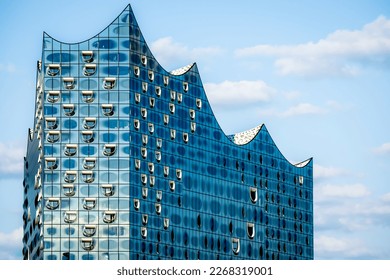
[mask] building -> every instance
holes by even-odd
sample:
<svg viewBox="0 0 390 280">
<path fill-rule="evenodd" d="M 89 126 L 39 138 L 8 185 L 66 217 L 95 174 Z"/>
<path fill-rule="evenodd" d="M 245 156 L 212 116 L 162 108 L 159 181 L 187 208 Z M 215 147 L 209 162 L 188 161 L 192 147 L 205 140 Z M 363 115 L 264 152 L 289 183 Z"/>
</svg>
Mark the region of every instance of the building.
<svg viewBox="0 0 390 280">
<path fill-rule="evenodd" d="M 34 127 L 29 130 L 25 167 L 23 217 L 24 224 L 23 259 L 228 259 L 313 259 L 313 198 L 312 159 L 293 165 L 284 158 L 274 143 L 264 125 L 227 137 L 217 123 L 206 96 L 196 64 L 170 72 L 163 69 L 153 56 L 140 31 L 130 6 L 104 30 L 93 38 L 80 43 L 70 44 L 57 41 L 44 32 L 42 58 L 37 65 L 36 103 Z"/>
</svg>

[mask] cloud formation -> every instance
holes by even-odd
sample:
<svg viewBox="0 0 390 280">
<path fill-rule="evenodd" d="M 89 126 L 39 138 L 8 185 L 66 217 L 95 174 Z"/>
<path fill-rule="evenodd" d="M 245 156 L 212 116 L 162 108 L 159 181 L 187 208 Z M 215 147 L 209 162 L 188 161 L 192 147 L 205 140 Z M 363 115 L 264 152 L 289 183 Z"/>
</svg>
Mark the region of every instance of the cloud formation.
<svg viewBox="0 0 390 280">
<path fill-rule="evenodd" d="M 19 174 L 23 171 L 23 167 L 24 149 L 23 149 L 12 144 L 8 144 L 0 143 L 0 159 L 1 157 L 0 166 L 0 174 L 8 175 L 12 175 Z"/>
<path fill-rule="evenodd" d="M 316 199 L 318 200 L 322 200 L 332 198 L 358 198 L 365 197 L 371 194 L 370 193 L 370 192 L 366 186 L 362 184 L 358 183 L 354 184 L 338 185 L 329 184 L 317 186 L 315 190 L 316 192 Z"/>
<path fill-rule="evenodd" d="M 382 155 L 389 154 L 390 156 L 390 142 L 386 143 L 385 143 L 380 146 L 373 149 L 373 151 L 375 154 Z"/>
<path fill-rule="evenodd" d="M 314 164 L 314 173 L 313 175 L 314 179 L 327 178 L 332 178 L 337 177 L 342 175 L 346 175 L 347 173 L 344 169 L 338 168 L 332 166 L 330 167 L 326 167 L 318 164 Z"/>
<path fill-rule="evenodd" d="M 320 75 L 355 75 L 359 73 L 364 65 L 373 65 L 379 67 L 383 67 L 390 58 L 390 20 L 383 16 L 379 16 L 375 21 L 365 25 L 361 30 L 338 30 L 328 35 L 327 37 L 316 42 L 312 42 L 296 45 L 261 45 L 240 49 L 236 51 L 236 55 L 240 57 L 265 56 L 276 56 L 275 65 L 278 72 L 283 75 L 315 76 Z"/>
<path fill-rule="evenodd" d="M 257 104 L 266 102 L 270 101 L 275 94 L 276 94 L 276 90 L 269 86 L 263 81 L 225 81 L 221 83 L 206 83 L 204 86 L 208 97 L 213 105 L 243 105 Z"/>
<path fill-rule="evenodd" d="M 0 232 L 0 260 L 12 260 L 19 259 L 21 258 L 22 244 L 23 231 L 22 228 L 19 228 L 9 233 L 6 233 Z"/>
</svg>

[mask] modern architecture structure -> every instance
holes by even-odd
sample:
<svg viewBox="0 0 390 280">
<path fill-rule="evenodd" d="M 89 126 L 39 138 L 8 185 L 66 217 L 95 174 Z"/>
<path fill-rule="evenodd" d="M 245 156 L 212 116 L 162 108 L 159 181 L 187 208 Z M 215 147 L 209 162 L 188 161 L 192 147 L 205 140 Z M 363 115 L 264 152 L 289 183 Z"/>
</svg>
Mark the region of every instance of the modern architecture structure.
<svg viewBox="0 0 390 280">
<path fill-rule="evenodd" d="M 42 58 L 37 65 L 36 97 L 34 127 L 29 130 L 25 165 L 23 217 L 24 224 L 23 251 L 24 259 L 81 260 L 112 259 L 313 259 L 313 198 L 312 159 L 293 165 L 284 158 L 272 140 L 265 126 L 261 125 L 248 131 L 226 136 L 218 124 L 208 101 L 195 63 L 169 73 L 156 60 L 144 40 L 130 6 L 123 11 L 104 31 L 89 40 L 72 44 L 59 42 L 44 32 Z"/>
</svg>

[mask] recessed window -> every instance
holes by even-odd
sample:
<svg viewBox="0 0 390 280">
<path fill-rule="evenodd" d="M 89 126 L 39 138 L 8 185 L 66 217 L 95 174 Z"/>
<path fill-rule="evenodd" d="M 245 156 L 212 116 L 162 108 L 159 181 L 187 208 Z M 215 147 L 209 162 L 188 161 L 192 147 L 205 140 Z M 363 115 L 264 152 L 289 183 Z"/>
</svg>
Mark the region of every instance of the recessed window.
<svg viewBox="0 0 390 280">
<path fill-rule="evenodd" d="M 181 180 L 182 178 L 182 170 L 180 169 L 176 169 L 176 176 L 178 180 Z"/>
<path fill-rule="evenodd" d="M 65 184 L 61 187 L 63 188 L 63 192 L 65 196 L 70 197 L 74 196 L 75 192 L 75 188 L 73 184 Z"/>
<path fill-rule="evenodd" d="M 134 66 L 134 73 L 135 77 L 139 77 L 140 73 L 140 68 L 138 66 Z"/>
<path fill-rule="evenodd" d="M 93 239 L 91 238 L 81 238 L 81 244 L 82 248 L 86 251 L 90 251 L 94 249 L 95 243 Z"/>
<path fill-rule="evenodd" d="M 107 156 L 111 156 L 115 154 L 116 149 L 116 145 L 114 144 L 105 144 L 103 150 L 103 155 Z"/>
<path fill-rule="evenodd" d="M 142 184 L 146 185 L 147 183 L 147 175 L 145 174 L 141 174 L 141 180 Z"/>
<path fill-rule="evenodd" d="M 255 225 L 252 223 L 247 223 L 247 234 L 250 239 L 253 239 L 255 235 Z"/>
<path fill-rule="evenodd" d="M 83 102 L 88 103 L 90 103 L 94 101 L 94 92 L 92 91 L 82 91 L 82 96 Z"/>
<path fill-rule="evenodd" d="M 169 103 L 169 110 L 171 114 L 174 114 L 175 112 L 175 105 L 173 103 Z"/>
<path fill-rule="evenodd" d="M 175 190 L 175 182 L 173 181 L 169 181 L 169 186 L 171 191 L 174 192 Z"/>
<path fill-rule="evenodd" d="M 77 219 L 77 212 L 75 211 L 65 211 L 64 216 L 64 222 L 69 223 L 74 223 Z"/>
<path fill-rule="evenodd" d="M 191 131 L 193 134 L 196 130 L 196 123 L 195 122 L 191 122 L 190 127 L 191 125 Z"/>
<path fill-rule="evenodd" d="M 113 223 L 115 221 L 116 217 L 116 213 L 115 211 L 111 211 L 107 210 L 108 211 L 104 211 L 103 218 L 103 222 L 108 223 Z"/>
<path fill-rule="evenodd" d="M 179 93 L 177 95 L 177 100 L 179 104 L 182 102 L 182 95 L 183 94 Z"/>
<path fill-rule="evenodd" d="M 176 92 L 172 90 L 171 89 L 170 94 L 171 101 L 174 101 L 176 98 Z"/>
<path fill-rule="evenodd" d="M 163 171 L 165 177 L 169 176 L 169 167 L 168 166 L 164 166 Z"/>
<path fill-rule="evenodd" d="M 96 204 L 96 198 L 85 198 L 83 204 L 83 208 L 87 210 L 91 210 L 91 209 L 95 208 Z"/>
<path fill-rule="evenodd" d="M 150 176 L 149 179 L 150 188 L 151 186 L 152 188 L 155 184 L 155 177 L 154 176 Z"/>
<path fill-rule="evenodd" d="M 85 171 L 85 170 L 81 172 L 83 181 L 86 183 L 92 183 L 94 180 L 94 175 L 93 171 L 87 170 L 89 171 Z"/>
<path fill-rule="evenodd" d="M 144 158 L 148 157 L 147 156 L 147 149 L 144 147 L 142 147 L 141 150 L 141 156 Z"/>
<path fill-rule="evenodd" d="M 114 108 L 113 104 L 102 104 L 101 108 L 102 107 L 103 114 L 106 116 L 112 116 L 114 113 Z"/>
<path fill-rule="evenodd" d="M 154 164 L 152 163 L 148 163 L 148 169 L 150 173 L 154 173 Z"/>
<path fill-rule="evenodd" d="M 252 202 L 252 203 L 256 203 L 258 199 L 258 195 L 257 188 L 251 187 L 250 188 L 249 192 L 250 194 L 250 198 Z"/>
<path fill-rule="evenodd" d="M 64 115 L 65 114 L 67 116 L 73 116 L 75 113 L 75 108 L 74 104 L 63 104 Z"/>
<path fill-rule="evenodd" d="M 158 215 L 162 214 L 161 213 L 162 208 L 160 203 L 156 203 L 155 206 L 156 214 Z"/>
<path fill-rule="evenodd" d="M 154 108 L 155 106 L 155 99 L 151 97 L 149 99 L 149 104 L 150 108 Z"/>
<path fill-rule="evenodd" d="M 142 214 L 142 223 L 143 225 L 147 225 L 148 221 L 148 215 L 146 214 Z"/>
<path fill-rule="evenodd" d="M 189 111 L 190 118 L 193 120 L 195 119 L 195 110 L 191 109 Z"/>
<path fill-rule="evenodd" d="M 176 135 L 176 130 L 172 129 L 170 131 L 170 136 L 172 140 L 175 139 Z"/>
<path fill-rule="evenodd" d="M 183 82 L 183 88 L 184 92 L 188 92 L 189 88 L 189 84 L 187 82 Z"/>
<path fill-rule="evenodd" d="M 136 104 L 140 103 L 141 99 L 141 95 L 139 93 L 135 93 L 134 97 L 135 101 Z"/>
<path fill-rule="evenodd" d="M 148 142 L 148 135 L 143 134 L 142 137 L 142 142 L 144 146 L 146 146 Z"/>
<path fill-rule="evenodd" d="M 116 78 L 114 77 L 106 77 L 105 79 L 104 77 L 103 84 L 103 88 L 109 90 L 114 88 L 116 84 Z"/>
<path fill-rule="evenodd" d="M 114 195 L 114 186 L 111 184 L 103 184 L 101 185 L 102 191 L 104 196 L 109 197 Z"/>
<path fill-rule="evenodd" d="M 147 232 L 148 234 L 147 229 L 146 227 L 141 227 L 141 237 L 144 239 L 148 238 L 147 237 Z"/>
<path fill-rule="evenodd" d="M 232 238 L 232 250 L 235 255 L 238 255 L 240 251 L 240 240 L 237 238 Z"/>
<path fill-rule="evenodd" d="M 51 210 L 54 210 L 58 208 L 60 204 L 60 199 L 58 198 L 48 198 L 46 203 L 46 207 Z"/>
<path fill-rule="evenodd" d="M 155 92 L 158 97 L 162 96 L 161 95 L 161 88 L 157 86 L 155 89 Z"/>
<path fill-rule="evenodd" d="M 154 124 L 152 123 L 148 123 L 148 130 L 150 134 L 153 134 L 154 132 Z"/>
<path fill-rule="evenodd" d="M 50 170 L 54 170 L 57 169 L 58 166 L 56 158 L 50 157 L 46 158 L 45 157 L 46 164 L 46 168 Z"/>
<path fill-rule="evenodd" d="M 148 189 L 145 187 L 143 187 L 142 190 L 142 196 L 145 200 L 148 196 Z"/>
<path fill-rule="evenodd" d="M 65 147 L 64 154 L 67 156 L 72 156 L 76 155 L 77 151 L 77 145 L 75 144 L 66 144 Z"/>
<path fill-rule="evenodd" d="M 147 92 L 148 88 L 148 84 L 144 82 L 142 84 L 142 89 L 144 93 Z"/>
<path fill-rule="evenodd" d="M 83 228 L 83 235 L 87 237 L 91 237 L 91 236 L 95 235 L 96 231 L 96 225 L 85 225 Z"/>
<path fill-rule="evenodd" d="M 139 159 L 135 159 L 135 169 L 138 170 L 140 169 L 141 165 L 141 161 Z"/>
<path fill-rule="evenodd" d="M 157 201 L 161 201 L 162 199 L 162 191 L 160 190 L 158 191 L 156 191 L 156 199 Z"/>
<path fill-rule="evenodd" d="M 60 74 L 60 64 L 49 64 L 47 68 L 47 75 L 51 76 L 55 76 Z"/>
<path fill-rule="evenodd" d="M 156 145 L 157 149 L 161 149 L 162 145 L 162 139 L 161 138 L 157 138 L 156 141 Z"/>
<path fill-rule="evenodd" d="M 169 227 L 170 222 L 169 218 L 164 218 L 164 223 L 163 221 L 164 229 L 168 229 Z"/>
<path fill-rule="evenodd" d="M 75 79 L 72 77 L 64 77 L 63 79 L 64 87 L 69 90 L 72 89 L 76 88 L 75 87 Z"/>
<path fill-rule="evenodd" d="M 95 74 L 96 70 L 96 64 L 85 64 L 84 69 L 83 67 L 83 72 L 85 76 L 93 76 L 91 75 Z"/>
<path fill-rule="evenodd" d="M 183 141 L 186 143 L 188 143 L 189 139 L 188 133 L 183 133 Z"/>
<path fill-rule="evenodd" d="M 151 82 L 155 81 L 154 80 L 154 72 L 151 70 L 149 70 L 148 73 L 148 77 Z"/>
<path fill-rule="evenodd" d="M 168 76 L 164 76 L 163 78 L 163 82 L 166 87 L 169 83 L 169 77 Z"/>
<path fill-rule="evenodd" d="M 86 129 L 93 129 L 95 127 L 96 123 L 96 118 L 95 118 L 88 117 L 84 119 L 83 123 L 83 127 Z"/>
<path fill-rule="evenodd" d="M 169 122 L 169 115 L 164 114 L 163 117 L 164 124 L 167 125 Z"/>
<path fill-rule="evenodd" d="M 65 175 L 64 180 L 66 183 L 74 183 L 76 180 L 77 176 L 77 172 L 75 171 L 71 171 L 67 170 L 69 171 L 65 171 Z"/>
<path fill-rule="evenodd" d="M 47 94 L 47 101 L 51 103 L 55 103 L 59 100 L 60 96 L 60 91 L 48 91 Z"/>
<path fill-rule="evenodd" d="M 202 103 L 201 99 L 196 99 L 196 105 L 198 109 L 201 109 L 202 105 Z"/>
<path fill-rule="evenodd" d="M 145 120 L 147 117 L 147 109 L 143 108 L 141 108 L 141 115 Z"/>
<path fill-rule="evenodd" d="M 84 169 L 86 169 L 90 170 L 94 168 L 95 168 L 96 164 L 96 158 L 88 157 L 84 159 L 83 165 Z"/>
<path fill-rule="evenodd" d="M 58 126 L 56 117 L 47 117 L 45 118 L 46 124 L 46 128 L 49 129 L 56 129 Z"/>
<path fill-rule="evenodd" d="M 81 53 L 83 61 L 88 63 L 93 61 L 93 51 L 82 51 L 82 53 Z"/>
<path fill-rule="evenodd" d="M 299 178 L 299 184 L 302 186 L 304 182 L 304 177 L 302 176 L 297 177 Z"/>
<path fill-rule="evenodd" d="M 147 64 L 147 57 L 144 55 L 142 55 L 141 58 L 141 62 L 145 67 Z"/>
<path fill-rule="evenodd" d="M 94 135 L 93 131 L 82 131 L 82 138 L 84 142 L 89 143 L 93 142 L 94 140 Z"/>
<path fill-rule="evenodd" d="M 140 208 L 140 203 L 139 199 L 133 199 L 133 203 L 134 209 L 138 211 Z"/>
<path fill-rule="evenodd" d="M 161 152 L 159 151 L 155 151 L 155 157 L 158 163 L 159 162 L 161 161 Z"/>
</svg>

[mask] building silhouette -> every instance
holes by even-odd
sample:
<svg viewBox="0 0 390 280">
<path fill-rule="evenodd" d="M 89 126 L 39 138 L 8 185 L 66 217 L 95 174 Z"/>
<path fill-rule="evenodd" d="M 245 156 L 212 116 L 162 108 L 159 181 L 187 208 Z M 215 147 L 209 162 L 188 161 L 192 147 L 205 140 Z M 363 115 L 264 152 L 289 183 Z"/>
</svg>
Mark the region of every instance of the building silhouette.
<svg viewBox="0 0 390 280">
<path fill-rule="evenodd" d="M 23 217 L 24 224 L 23 249 L 24 259 L 81 260 L 111 259 L 313 259 L 313 198 L 312 159 L 293 165 L 285 159 L 274 143 L 264 125 L 226 137 L 218 124 L 206 96 L 196 64 L 192 64 L 171 72 L 166 71 L 153 56 L 142 35 L 129 5 L 105 30 L 88 40 L 73 44 L 59 42 L 44 32 L 42 58 L 37 65 L 36 97 L 34 127 L 29 130 L 25 165 Z"/>
</svg>

